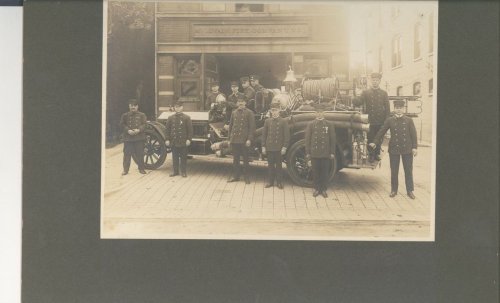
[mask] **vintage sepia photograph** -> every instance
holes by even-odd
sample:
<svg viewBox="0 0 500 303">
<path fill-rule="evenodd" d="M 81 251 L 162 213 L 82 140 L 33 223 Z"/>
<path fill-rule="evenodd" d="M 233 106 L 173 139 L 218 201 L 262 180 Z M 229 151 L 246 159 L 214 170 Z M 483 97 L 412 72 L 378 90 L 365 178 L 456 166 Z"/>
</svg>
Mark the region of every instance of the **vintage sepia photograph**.
<svg viewBox="0 0 500 303">
<path fill-rule="evenodd" d="M 438 1 L 375 1 L 283 2 L 196 2 L 104 0 L 101 191 L 101 239 L 191 239 L 393 241 L 435 241 L 435 198 Z"/>
</svg>

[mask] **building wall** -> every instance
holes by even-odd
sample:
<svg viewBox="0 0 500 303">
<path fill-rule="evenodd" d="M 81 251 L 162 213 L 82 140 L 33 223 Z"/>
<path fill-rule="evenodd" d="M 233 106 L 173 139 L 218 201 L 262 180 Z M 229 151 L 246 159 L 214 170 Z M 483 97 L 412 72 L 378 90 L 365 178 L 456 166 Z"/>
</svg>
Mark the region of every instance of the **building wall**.
<svg viewBox="0 0 500 303">
<path fill-rule="evenodd" d="M 280 64 L 281 71 L 277 73 L 276 78 L 284 78 L 288 64 L 292 66 L 299 81 L 313 64 L 323 76 L 348 76 L 349 60 L 347 17 L 344 9 L 335 5 L 269 4 L 250 4 L 252 12 L 244 11 L 241 3 L 169 3 L 165 2 L 156 4 L 157 107 L 160 111 L 167 110 L 170 104 L 176 100 L 181 99 L 189 106 L 197 103 L 205 105 L 192 108 L 202 109 L 207 107 L 204 103 L 205 93 L 209 88 L 209 82 L 218 80 L 219 74 L 215 62 L 227 54 L 240 54 L 247 57 L 252 55 L 281 54 L 291 61 L 287 64 Z M 182 96 L 182 91 L 187 90 L 191 85 L 197 91 L 189 96 Z M 188 68 L 193 71 L 190 76 Z M 276 67 L 270 66 L 270 70 Z"/>
<path fill-rule="evenodd" d="M 422 112 L 415 121 L 420 141 L 430 143 L 432 138 L 432 116 L 436 91 L 435 78 L 436 67 L 434 63 L 437 46 L 437 2 L 415 2 L 407 3 L 390 2 L 382 4 L 373 4 L 364 10 L 364 14 L 366 22 L 366 50 L 367 72 L 383 72 L 381 88 L 386 89 L 389 95 L 420 95 L 422 102 Z M 400 62 L 395 59 L 393 53 L 395 41 L 399 36 Z M 415 51 L 417 40 L 420 40 L 420 53 Z M 414 87 L 419 85 L 416 83 L 420 83 L 420 91 L 414 91 Z"/>
</svg>

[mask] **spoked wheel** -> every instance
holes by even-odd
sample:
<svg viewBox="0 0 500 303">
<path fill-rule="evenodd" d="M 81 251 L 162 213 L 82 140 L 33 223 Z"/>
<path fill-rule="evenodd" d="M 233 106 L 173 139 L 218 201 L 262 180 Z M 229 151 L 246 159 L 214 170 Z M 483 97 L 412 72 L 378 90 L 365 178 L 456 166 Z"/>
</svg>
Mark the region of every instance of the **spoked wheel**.
<svg viewBox="0 0 500 303">
<path fill-rule="evenodd" d="M 295 183 L 301 186 L 309 187 L 313 187 L 313 178 L 311 162 L 306 160 L 305 145 L 305 140 L 301 139 L 293 144 L 290 149 L 287 156 L 287 170 L 290 177 Z M 331 162 L 330 168 L 329 179 L 328 183 L 332 183 L 337 167 L 335 158 Z"/>
<path fill-rule="evenodd" d="M 156 131 L 149 129 L 145 130 L 146 136 L 144 151 L 144 162 L 145 168 L 151 170 L 159 168 L 165 161 L 167 154 L 169 151 L 163 139 Z"/>
</svg>

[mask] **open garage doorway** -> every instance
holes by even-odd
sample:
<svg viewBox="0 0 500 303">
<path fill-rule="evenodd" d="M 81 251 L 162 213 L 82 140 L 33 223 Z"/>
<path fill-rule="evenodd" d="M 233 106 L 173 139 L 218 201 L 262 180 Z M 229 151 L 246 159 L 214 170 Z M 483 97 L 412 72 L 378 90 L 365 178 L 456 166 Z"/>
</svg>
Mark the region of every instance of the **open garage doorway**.
<svg viewBox="0 0 500 303">
<path fill-rule="evenodd" d="M 214 55 L 218 66 L 218 76 L 220 83 L 220 87 L 221 91 L 227 94 L 231 94 L 230 82 L 236 79 L 238 82 L 241 77 L 255 74 L 256 75 L 260 76 L 260 84 L 267 88 L 280 88 L 284 79 L 292 58 L 291 54 L 287 53 L 267 54 L 220 54 Z"/>
</svg>

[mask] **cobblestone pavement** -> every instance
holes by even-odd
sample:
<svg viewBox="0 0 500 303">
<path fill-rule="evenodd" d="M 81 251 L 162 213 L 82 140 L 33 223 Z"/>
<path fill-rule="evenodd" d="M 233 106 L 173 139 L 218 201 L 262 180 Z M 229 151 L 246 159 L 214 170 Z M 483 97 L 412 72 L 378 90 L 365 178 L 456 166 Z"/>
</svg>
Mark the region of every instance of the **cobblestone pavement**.
<svg viewBox="0 0 500 303">
<path fill-rule="evenodd" d="M 404 187 L 404 177 L 401 166 L 400 179 L 400 193 L 394 198 L 388 197 L 390 189 L 390 172 L 387 156 L 378 169 L 345 169 L 339 172 L 328 190 L 329 198 L 312 197 L 312 189 L 296 186 L 286 177 L 283 190 L 275 188 L 264 189 L 266 170 L 265 162 L 251 162 L 251 184 L 247 185 L 243 182 L 227 183 L 231 170 L 231 158 L 218 159 L 211 156 L 196 156 L 188 161 L 188 178 L 168 177 L 171 170 L 170 156 L 162 167 L 145 175 L 139 174 L 134 163 L 128 176 L 121 176 L 122 145 L 105 150 L 105 183 L 103 195 L 101 237 L 106 238 L 191 238 L 232 239 L 269 239 L 362 240 L 402 239 L 409 240 L 432 240 L 433 235 L 431 189 L 431 147 L 421 147 L 414 162 L 415 200 L 408 199 Z"/>
</svg>

